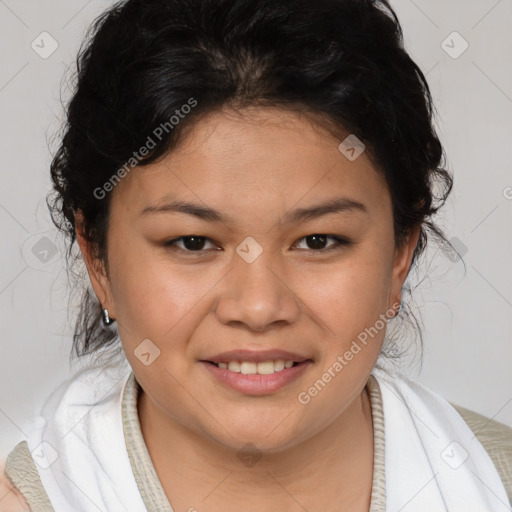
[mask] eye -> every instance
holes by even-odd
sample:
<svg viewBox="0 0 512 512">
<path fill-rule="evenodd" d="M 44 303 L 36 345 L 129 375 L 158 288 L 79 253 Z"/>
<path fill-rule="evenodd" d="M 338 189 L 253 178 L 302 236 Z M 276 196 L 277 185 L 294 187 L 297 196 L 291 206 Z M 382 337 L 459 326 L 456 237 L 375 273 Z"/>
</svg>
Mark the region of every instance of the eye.
<svg viewBox="0 0 512 512">
<path fill-rule="evenodd" d="M 306 245 L 314 246 L 309 248 L 315 252 L 325 252 L 339 248 L 341 246 L 345 246 L 350 244 L 350 241 L 344 238 L 340 237 L 323 234 L 314 234 L 301 238 L 300 241 L 306 241 Z M 326 242 L 330 239 L 335 241 L 335 243 L 329 246 L 325 247 Z"/>
<path fill-rule="evenodd" d="M 164 245 L 165 247 L 176 248 L 181 249 L 187 252 L 203 252 L 204 247 L 207 242 L 213 244 L 207 237 L 193 235 L 178 238 L 165 242 Z M 177 244 L 183 242 L 183 248 Z"/>
</svg>

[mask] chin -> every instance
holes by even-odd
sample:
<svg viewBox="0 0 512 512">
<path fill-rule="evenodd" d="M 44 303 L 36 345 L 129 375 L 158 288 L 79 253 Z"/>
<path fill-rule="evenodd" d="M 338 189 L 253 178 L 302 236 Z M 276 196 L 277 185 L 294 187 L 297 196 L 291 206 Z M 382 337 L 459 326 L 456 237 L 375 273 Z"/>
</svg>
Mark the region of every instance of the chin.
<svg viewBox="0 0 512 512">
<path fill-rule="evenodd" d="M 266 452 L 264 454 L 279 453 L 297 445 L 300 441 L 296 434 L 297 429 L 286 429 L 279 428 L 277 421 L 270 429 L 267 424 L 262 425 L 255 422 L 250 425 L 236 425 L 236 423 L 230 423 L 228 432 L 216 429 L 215 433 L 210 431 L 209 436 L 217 440 L 217 442 L 223 446 L 232 450 L 237 453 L 247 451 Z"/>
</svg>

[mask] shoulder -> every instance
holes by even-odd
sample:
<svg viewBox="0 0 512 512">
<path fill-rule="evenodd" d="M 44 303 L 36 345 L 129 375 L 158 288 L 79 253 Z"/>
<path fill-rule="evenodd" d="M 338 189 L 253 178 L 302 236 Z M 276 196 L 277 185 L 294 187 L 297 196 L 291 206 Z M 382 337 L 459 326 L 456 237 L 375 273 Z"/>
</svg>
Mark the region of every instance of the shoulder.
<svg viewBox="0 0 512 512">
<path fill-rule="evenodd" d="M 504 424 L 489 418 L 476 412 L 450 402 L 450 404 L 454 407 L 471 429 L 491 458 L 502 480 L 511 504 L 512 502 L 512 428 Z"/>
<path fill-rule="evenodd" d="M 21 493 L 9 482 L 2 470 L 0 473 L 0 494 L 2 497 L 0 504 L 0 512 L 30 512 L 31 510 L 28 504 Z"/>
<path fill-rule="evenodd" d="M 8 492 L 7 498 L 3 499 L 0 505 L 0 512 L 29 512 L 33 510 L 43 510 L 46 512 L 53 512 L 53 508 L 40 479 L 37 469 L 31 455 L 26 441 L 20 441 L 8 455 L 4 463 L 1 468 L 0 476 L 0 493 L 3 497 Z"/>
<path fill-rule="evenodd" d="M 77 372 L 58 386 L 48 397 L 43 406 L 41 415 L 34 419 L 33 427 L 39 426 L 33 432 L 39 431 L 40 421 L 46 422 L 49 418 L 53 419 L 57 413 L 60 419 L 59 428 L 68 430 L 67 424 L 76 425 L 76 417 L 84 418 L 83 409 L 89 410 L 91 404 L 96 404 L 100 407 L 110 408 L 119 398 L 126 380 L 130 376 L 131 372 L 126 363 L 117 365 L 88 367 Z M 26 441 L 21 441 L 7 455 L 1 468 L 0 512 L 42 511 L 47 512 L 54 512 L 53 507 L 42 483 L 35 463 Z M 1 499 L 5 495 L 14 504 L 7 505 L 7 498 Z"/>
<path fill-rule="evenodd" d="M 21 493 L 7 476 L 5 472 L 5 462 L 2 458 L 0 462 L 0 496 L 2 497 L 0 503 L 0 512 L 30 512 L 30 507 Z"/>
</svg>

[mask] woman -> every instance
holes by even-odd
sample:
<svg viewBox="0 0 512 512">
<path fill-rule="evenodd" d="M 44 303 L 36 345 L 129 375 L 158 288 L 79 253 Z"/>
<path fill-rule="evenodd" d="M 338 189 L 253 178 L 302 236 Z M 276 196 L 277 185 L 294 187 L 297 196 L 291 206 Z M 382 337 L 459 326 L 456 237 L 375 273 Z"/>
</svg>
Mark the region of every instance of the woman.
<svg viewBox="0 0 512 512">
<path fill-rule="evenodd" d="M 73 345 L 78 356 L 112 354 L 78 373 L 49 397 L 27 441 L 20 442 L 7 457 L 4 486 L 15 506 L 36 511 L 229 511 L 233 510 L 470 511 L 506 510 L 512 497 L 511 429 L 491 420 L 492 435 L 485 437 L 477 423 L 488 419 L 452 405 L 390 364 L 399 349 L 387 328 L 406 316 L 400 305 L 408 274 L 426 246 L 428 231 L 442 244 L 447 241 L 431 219 L 449 195 L 453 180 L 442 166 L 443 150 L 434 129 L 432 100 L 424 75 L 404 50 L 400 24 L 387 2 L 363 0 L 151 0 L 129 0 L 118 4 L 98 19 L 80 56 L 77 88 L 68 109 L 67 129 L 51 167 L 55 193 L 49 202 L 56 224 L 69 238 L 70 257 L 76 240 L 94 290 L 85 292 Z M 436 199 L 433 189 L 440 184 L 444 192 Z"/>
</svg>

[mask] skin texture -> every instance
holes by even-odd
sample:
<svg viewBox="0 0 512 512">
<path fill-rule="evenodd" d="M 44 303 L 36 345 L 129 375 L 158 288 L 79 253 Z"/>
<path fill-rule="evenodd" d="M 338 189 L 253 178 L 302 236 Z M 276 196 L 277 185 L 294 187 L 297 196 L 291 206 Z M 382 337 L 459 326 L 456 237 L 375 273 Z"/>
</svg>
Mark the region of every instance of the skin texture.
<svg viewBox="0 0 512 512">
<path fill-rule="evenodd" d="M 299 393 L 308 390 L 366 328 L 398 302 L 419 233 L 417 228 L 399 250 L 394 245 L 391 199 L 384 180 L 365 153 L 351 162 L 337 149 L 341 141 L 301 114 L 285 110 L 259 107 L 242 111 L 220 110 L 199 121 L 179 146 L 158 162 L 131 171 L 113 191 L 108 238 L 108 269 L 92 256 L 93 252 L 80 233 L 78 239 L 96 295 L 117 323 L 125 353 L 143 390 L 138 406 L 143 435 L 164 490 L 175 510 L 304 510 L 369 510 L 373 465 L 373 437 L 371 409 L 365 385 L 380 352 L 385 333 L 385 327 L 305 406 L 296 399 Z M 289 350 L 314 360 L 300 377 L 275 393 L 255 397 L 235 391 L 216 381 L 198 360 L 232 349 L 266 350 L 274 348 Z M 309 207 L 342 196 L 364 203 L 368 213 L 349 211 L 287 225 L 282 220 L 292 209 Z M 208 222 L 183 213 L 139 214 L 144 207 L 176 199 L 197 203 L 230 217 L 223 222 Z M 250 235 L 264 250 L 252 264 L 241 258 L 235 249 Z M 147 338 L 160 350 L 160 355 L 146 367 L 133 352 Z M 173 248 L 162 245 L 169 240 L 192 235 L 206 237 L 201 253 L 188 250 L 181 240 Z M 251 467 L 242 463 L 236 454 L 249 442 L 256 446 L 260 457 Z M 330 238 L 318 246 L 309 237 L 315 234 L 346 237 L 352 244 L 339 246 Z"/>
<path fill-rule="evenodd" d="M 30 508 L 22 494 L 11 483 L 8 479 L 5 473 L 5 460 L 1 458 L 0 463 L 0 512 L 29 512 Z"/>
</svg>

